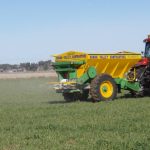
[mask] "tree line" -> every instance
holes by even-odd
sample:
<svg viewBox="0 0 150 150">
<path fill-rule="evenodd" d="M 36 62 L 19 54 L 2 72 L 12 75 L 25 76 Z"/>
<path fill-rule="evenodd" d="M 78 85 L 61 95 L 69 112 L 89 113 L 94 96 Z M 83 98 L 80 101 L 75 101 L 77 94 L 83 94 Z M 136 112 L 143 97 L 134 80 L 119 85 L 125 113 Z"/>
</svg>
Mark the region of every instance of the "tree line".
<svg viewBox="0 0 150 150">
<path fill-rule="evenodd" d="M 52 68 L 52 61 L 50 60 L 46 61 L 40 61 L 36 63 L 31 63 L 29 62 L 17 64 L 12 64 L 14 65 L 10 64 L 0 64 L 0 72 L 12 71 L 15 72 L 30 71 L 44 71 L 51 70 Z"/>
</svg>

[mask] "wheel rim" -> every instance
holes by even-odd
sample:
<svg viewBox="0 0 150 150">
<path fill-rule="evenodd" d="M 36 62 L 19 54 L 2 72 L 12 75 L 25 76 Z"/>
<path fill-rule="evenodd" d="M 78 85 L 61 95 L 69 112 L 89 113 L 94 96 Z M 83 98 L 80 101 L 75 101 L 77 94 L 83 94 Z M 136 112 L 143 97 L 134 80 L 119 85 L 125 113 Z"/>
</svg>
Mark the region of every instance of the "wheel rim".
<svg viewBox="0 0 150 150">
<path fill-rule="evenodd" d="M 112 96 L 113 92 L 113 86 L 111 82 L 109 81 L 105 81 L 101 83 L 100 87 L 100 91 L 101 95 L 105 98 L 108 98 Z"/>
</svg>

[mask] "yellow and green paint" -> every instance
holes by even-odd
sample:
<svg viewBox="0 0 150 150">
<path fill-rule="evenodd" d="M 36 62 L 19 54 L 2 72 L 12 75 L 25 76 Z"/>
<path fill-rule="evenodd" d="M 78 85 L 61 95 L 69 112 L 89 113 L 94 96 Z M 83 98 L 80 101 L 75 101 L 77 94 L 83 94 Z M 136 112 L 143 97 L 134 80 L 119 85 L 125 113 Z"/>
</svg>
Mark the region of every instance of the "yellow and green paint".
<svg viewBox="0 0 150 150">
<path fill-rule="evenodd" d="M 74 79 L 76 83 L 76 84 L 81 86 L 85 84 L 90 83 L 92 79 L 94 79 L 96 76 L 104 73 L 110 75 L 115 80 L 116 84 L 120 86 L 121 88 L 126 90 L 130 89 L 134 91 L 139 91 L 140 89 L 140 84 L 137 82 L 131 82 L 126 79 L 125 75 L 129 70 L 132 67 L 141 59 L 141 54 L 137 53 L 126 52 L 122 52 L 114 54 L 88 54 L 80 52 L 70 51 L 65 53 L 58 55 L 55 56 L 55 61 L 53 64 L 54 68 L 58 75 L 59 81 L 63 79 L 68 79 L 68 81 Z M 112 87 L 110 83 L 106 81 L 102 84 L 100 88 L 101 92 L 105 97 L 109 97 L 110 93 Z"/>
</svg>

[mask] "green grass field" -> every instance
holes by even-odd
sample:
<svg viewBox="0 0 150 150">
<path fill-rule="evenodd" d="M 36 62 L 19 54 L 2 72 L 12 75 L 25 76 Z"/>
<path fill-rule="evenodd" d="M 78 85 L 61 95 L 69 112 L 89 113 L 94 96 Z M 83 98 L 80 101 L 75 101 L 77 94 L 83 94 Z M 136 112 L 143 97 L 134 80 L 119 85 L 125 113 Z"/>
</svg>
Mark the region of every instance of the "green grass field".
<svg viewBox="0 0 150 150">
<path fill-rule="evenodd" d="M 55 91 L 46 83 L 51 80 L 47 78 L 39 78 L 35 79 L 29 79 L 7 80 L 0 80 L 0 150 L 70 150 L 74 149 L 77 150 L 81 149 L 88 150 L 113 150 L 125 150 L 129 149 L 136 150 L 150 150 L 150 97 L 142 98 L 118 98 L 117 100 L 110 102 L 101 102 L 97 103 L 87 102 L 78 102 L 66 103 L 60 95 L 55 93 Z"/>
</svg>

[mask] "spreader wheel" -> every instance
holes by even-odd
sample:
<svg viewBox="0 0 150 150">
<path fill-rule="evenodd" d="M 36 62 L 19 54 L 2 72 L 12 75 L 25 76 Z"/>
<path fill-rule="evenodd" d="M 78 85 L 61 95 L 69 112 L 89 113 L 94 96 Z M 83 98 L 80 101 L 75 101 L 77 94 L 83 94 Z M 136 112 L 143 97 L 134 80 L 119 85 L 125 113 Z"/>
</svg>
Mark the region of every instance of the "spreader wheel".
<svg viewBox="0 0 150 150">
<path fill-rule="evenodd" d="M 80 93 L 79 96 L 79 100 L 82 101 L 87 101 L 87 100 L 89 96 L 89 90 L 83 90 L 83 93 Z"/>
<path fill-rule="evenodd" d="M 90 93 L 94 101 L 99 101 L 101 100 L 106 101 L 115 99 L 117 95 L 117 86 L 113 78 L 109 75 L 106 74 L 102 74 L 96 77 L 92 80 L 91 85 Z"/>
<path fill-rule="evenodd" d="M 75 93 L 63 93 L 63 95 L 64 99 L 68 102 L 70 102 L 78 100 L 78 95 Z"/>
</svg>

